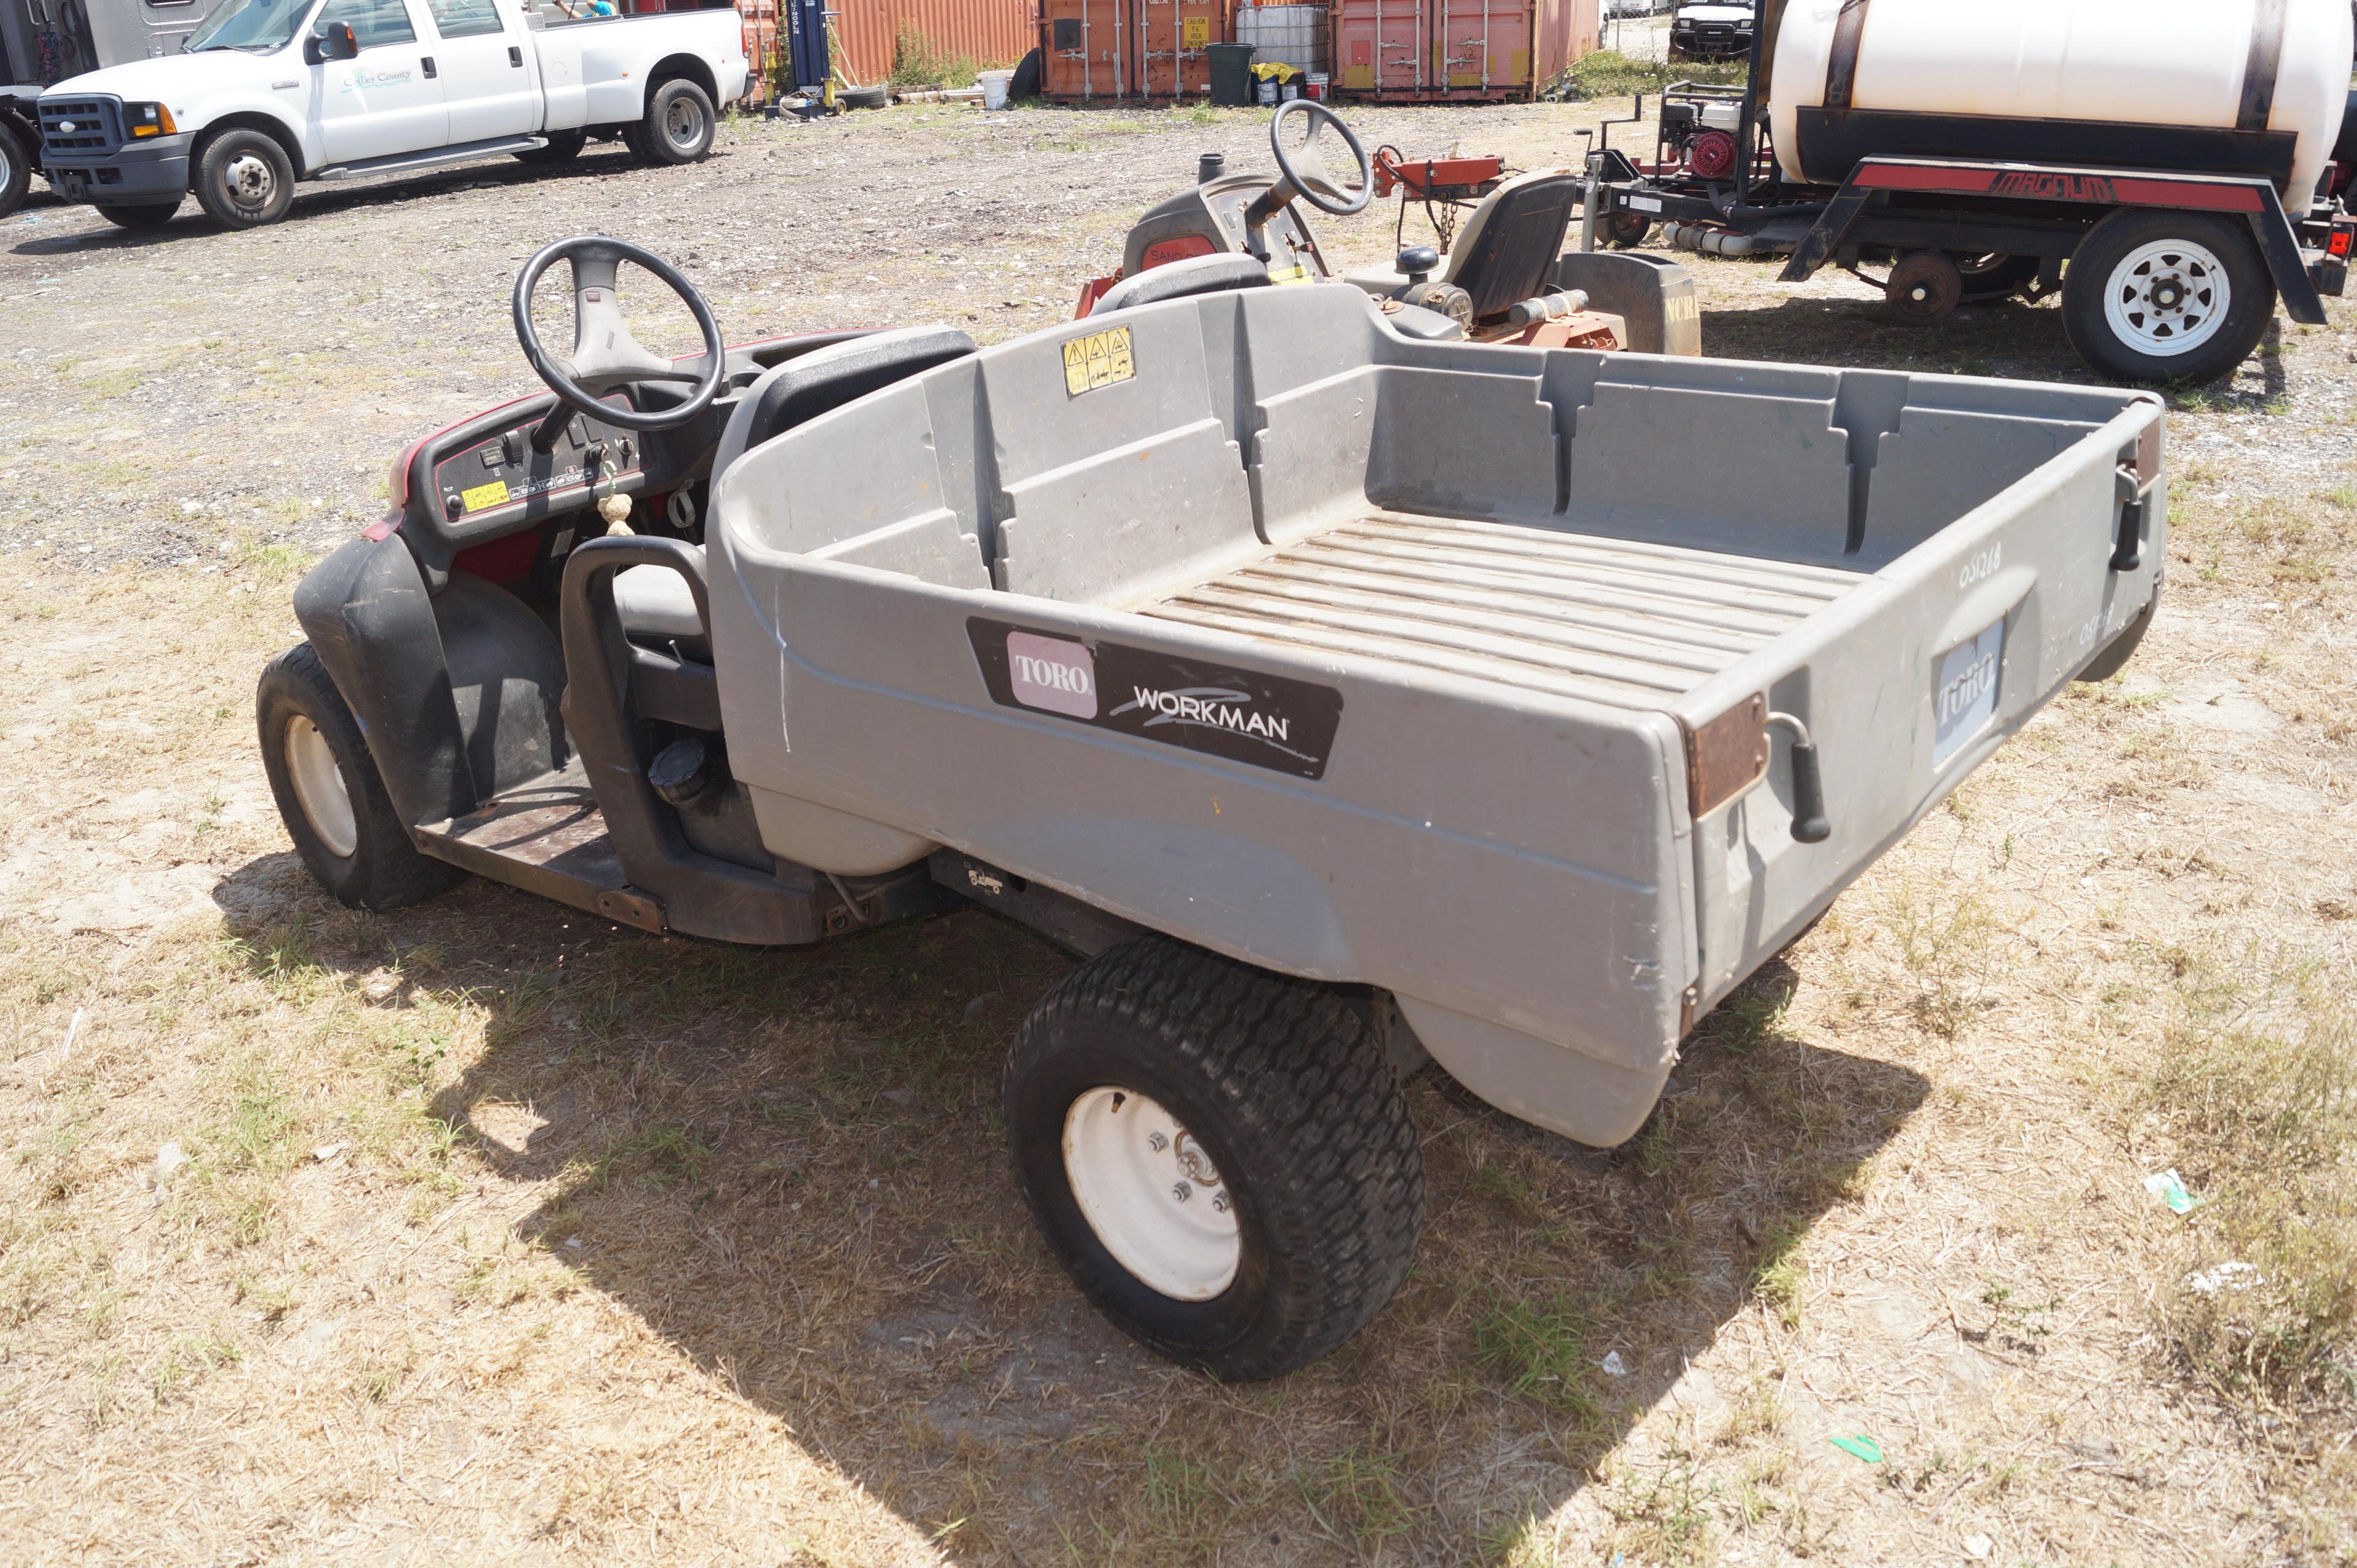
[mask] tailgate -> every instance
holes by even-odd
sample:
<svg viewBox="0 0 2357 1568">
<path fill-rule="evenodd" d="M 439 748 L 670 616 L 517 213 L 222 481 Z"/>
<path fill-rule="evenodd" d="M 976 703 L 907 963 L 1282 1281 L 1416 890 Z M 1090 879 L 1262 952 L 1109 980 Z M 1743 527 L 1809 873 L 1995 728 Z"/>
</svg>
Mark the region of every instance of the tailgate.
<svg viewBox="0 0 2357 1568">
<path fill-rule="evenodd" d="M 1780 949 L 2134 620 L 2158 590 L 2165 543 L 2160 403 L 2147 395 L 2120 393 L 2120 412 L 2099 426 L 2031 409 L 1911 406 L 1883 443 L 1870 481 L 1862 557 L 1896 549 L 1912 525 L 1998 483 L 2005 488 L 1892 558 L 1839 602 L 1688 694 L 1674 710 L 1688 734 L 1704 1006 L 1714 1003 Z M 1805 725 L 1818 751 L 1831 834 L 1816 843 L 1793 839 L 1792 725 L 1770 719 L 1763 747 L 1755 721 L 1760 701 Z M 2005 383 L 1983 383 L 1971 396 L 2002 405 Z"/>
</svg>

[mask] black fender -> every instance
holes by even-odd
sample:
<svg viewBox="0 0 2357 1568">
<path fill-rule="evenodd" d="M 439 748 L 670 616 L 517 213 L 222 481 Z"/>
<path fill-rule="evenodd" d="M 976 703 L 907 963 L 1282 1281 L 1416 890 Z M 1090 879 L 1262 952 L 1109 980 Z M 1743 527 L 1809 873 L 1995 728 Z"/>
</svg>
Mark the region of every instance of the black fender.
<svg viewBox="0 0 2357 1568">
<path fill-rule="evenodd" d="M 1555 285 L 1560 289 L 1577 289 L 1587 293 L 1589 309 L 1621 317 L 1628 325 L 1631 351 L 1695 357 L 1702 353 L 1699 311 L 1693 277 L 1679 262 L 1645 252 L 1571 252 L 1560 257 Z"/>
</svg>

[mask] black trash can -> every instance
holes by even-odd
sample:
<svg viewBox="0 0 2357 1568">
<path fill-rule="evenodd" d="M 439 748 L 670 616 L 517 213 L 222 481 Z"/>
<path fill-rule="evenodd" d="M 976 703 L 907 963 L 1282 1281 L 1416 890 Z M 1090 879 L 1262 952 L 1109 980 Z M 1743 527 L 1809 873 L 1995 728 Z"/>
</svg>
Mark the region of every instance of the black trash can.
<svg viewBox="0 0 2357 1568">
<path fill-rule="evenodd" d="M 1255 46 L 1237 43 L 1214 43 L 1205 46 L 1209 59 L 1210 101 L 1215 106 L 1244 107 L 1252 105 L 1254 81 L 1251 72 Z"/>
</svg>

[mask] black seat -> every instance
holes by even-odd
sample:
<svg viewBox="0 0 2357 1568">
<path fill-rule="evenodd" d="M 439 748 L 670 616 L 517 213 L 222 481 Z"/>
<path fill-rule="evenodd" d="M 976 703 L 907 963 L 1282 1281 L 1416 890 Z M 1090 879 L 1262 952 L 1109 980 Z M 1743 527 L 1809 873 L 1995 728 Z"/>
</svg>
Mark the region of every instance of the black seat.
<svg viewBox="0 0 2357 1568">
<path fill-rule="evenodd" d="M 940 324 L 871 333 L 790 360 L 763 374 L 740 398 L 716 448 L 711 472 L 716 480 L 745 452 L 814 417 L 905 378 L 974 352 L 977 345 L 964 331 Z"/>
<path fill-rule="evenodd" d="M 1518 302 L 1544 294 L 1554 285 L 1554 272 L 1582 185 L 1578 176 L 1563 174 L 1512 184 L 1500 191 L 1498 203 L 1477 231 L 1463 237 L 1448 280 L 1469 294 L 1475 320 L 1493 316 Z"/>
</svg>

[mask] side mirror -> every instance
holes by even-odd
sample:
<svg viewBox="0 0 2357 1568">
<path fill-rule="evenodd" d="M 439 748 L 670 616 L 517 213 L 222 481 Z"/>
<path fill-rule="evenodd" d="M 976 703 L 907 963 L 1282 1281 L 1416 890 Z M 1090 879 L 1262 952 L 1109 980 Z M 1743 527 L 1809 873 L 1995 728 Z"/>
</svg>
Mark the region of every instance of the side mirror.
<svg viewBox="0 0 2357 1568">
<path fill-rule="evenodd" d="M 321 25 L 307 40 L 305 54 L 308 64 L 355 59 L 360 51 L 356 35 L 349 23 L 332 22 Z"/>
</svg>

